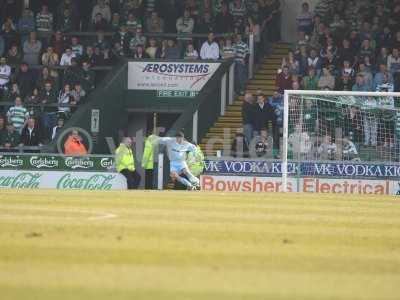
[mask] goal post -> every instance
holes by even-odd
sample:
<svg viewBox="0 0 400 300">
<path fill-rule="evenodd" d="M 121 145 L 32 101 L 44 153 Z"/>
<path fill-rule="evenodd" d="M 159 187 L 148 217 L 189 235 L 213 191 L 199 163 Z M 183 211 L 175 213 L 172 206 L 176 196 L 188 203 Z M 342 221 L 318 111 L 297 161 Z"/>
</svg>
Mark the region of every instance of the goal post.
<svg viewBox="0 0 400 300">
<path fill-rule="evenodd" d="M 290 176 L 300 176 L 297 171 L 288 169 L 291 162 L 297 163 L 312 162 L 341 162 L 358 161 L 368 163 L 399 162 L 400 128 L 400 93 L 390 92 L 366 92 L 285 90 L 284 95 L 282 153 L 282 183 L 283 191 L 287 192 L 288 183 Z"/>
</svg>

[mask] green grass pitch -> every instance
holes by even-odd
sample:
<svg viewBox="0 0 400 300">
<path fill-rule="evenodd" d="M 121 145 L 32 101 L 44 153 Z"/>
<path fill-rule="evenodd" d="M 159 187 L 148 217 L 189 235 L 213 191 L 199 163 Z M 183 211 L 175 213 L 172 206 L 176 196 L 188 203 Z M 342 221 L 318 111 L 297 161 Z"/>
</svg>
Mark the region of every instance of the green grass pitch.
<svg viewBox="0 0 400 300">
<path fill-rule="evenodd" d="M 0 300 L 129 299 L 203 299 L 234 300 L 238 299 L 353 300 L 364 299 L 379 300 L 400 299 L 400 198 L 311 194 L 226 194 L 195 192 L 95 192 L 24 191 L 0 191 Z"/>
</svg>

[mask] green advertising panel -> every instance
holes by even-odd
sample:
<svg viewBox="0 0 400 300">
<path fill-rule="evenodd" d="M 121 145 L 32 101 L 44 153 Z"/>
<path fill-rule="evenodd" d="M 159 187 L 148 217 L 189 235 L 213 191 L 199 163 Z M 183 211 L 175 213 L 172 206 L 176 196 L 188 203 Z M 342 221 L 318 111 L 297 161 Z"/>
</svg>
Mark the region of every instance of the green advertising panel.
<svg viewBox="0 0 400 300">
<path fill-rule="evenodd" d="M 83 157 L 48 155 L 29 155 L 7 154 L 2 154 L 0 157 L 0 169 L 17 170 L 45 170 L 52 171 L 50 170 L 67 171 L 90 171 L 103 172 L 112 171 L 114 168 L 114 158 L 110 156 L 91 156 Z"/>
</svg>

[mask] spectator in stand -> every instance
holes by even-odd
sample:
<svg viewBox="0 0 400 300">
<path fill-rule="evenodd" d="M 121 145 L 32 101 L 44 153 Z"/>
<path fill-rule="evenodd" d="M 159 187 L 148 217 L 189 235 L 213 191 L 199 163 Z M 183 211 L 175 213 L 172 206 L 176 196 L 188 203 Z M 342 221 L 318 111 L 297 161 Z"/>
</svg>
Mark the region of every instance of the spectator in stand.
<svg viewBox="0 0 400 300">
<path fill-rule="evenodd" d="M 98 50 L 96 53 L 96 48 L 94 48 L 91 46 L 87 46 L 86 49 L 85 54 L 84 54 L 82 59 L 89 62 L 91 66 L 95 66 L 100 65 L 101 61 L 100 54 Z M 133 53 L 132 57 L 134 55 Z"/>
<path fill-rule="evenodd" d="M 99 14 L 96 14 L 95 18 L 91 26 L 91 29 L 94 31 L 105 31 L 108 29 L 108 25 L 107 20 L 103 17 L 101 13 L 97 13 Z"/>
<path fill-rule="evenodd" d="M 390 73 L 383 73 L 383 75 L 382 82 L 376 86 L 375 91 L 380 92 L 393 92 L 394 90 L 394 85 L 392 79 L 391 81 Z"/>
<path fill-rule="evenodd" d="M 273 95 L 270 97 L 269 97 L 268 101 L 271 106 L 274 110 L 274 111 L 276 118 L 276 123 L 278 128 L 282 128 L 283 126 L 283 120 L 284 106 L 284 102 L 283 95 L 281 94 L 277 91 L 275 91 Z"/>
<path fill-rule="evenodd" d="M 243 24 L 243 22 L 247 14 L 247 9 L 245 4 L 243 0 L 233 0 L 229 5 L 229 11 L 230 13 L 233 17 L 234 21 L 234 25 L 236 28 L 240 28 Z"/>
<path fill-rule="evenodd" d="M 83 47 L 79 42 L 78 37 L 75 37 L 75 36 L 71 38 L 71 46 L 70 46 L 72 51 L 77 59 L 80 59 L 82 57 L 83 53 Z"/>
<path fill-rule="evenodd" d="M 193 31 L 195 23 L 194 19 L 191 17 L 189 9 L 185 9 L 183 14 L 184 15 L 177 19 L 176 24 L 176 28 L 177 32 L 180 36 L 178 38 L 178 46 L 181 50 L 182 49 L 186 48 L 186 44 L 192 39 L 184 36 L 193 33 Z"/>
<path fill-rule="evenodd" d="M 199 59 L 199 55 L 197 51 L 194 47 L 192 43 L 189 43 L 187 46 L 184 56 L 184 59 L 191 60 L 195 60 Z"/>
<path fill-rule="evenodd" d="M 57 29 L 61 31 L 62 32 L 70 32 L 74 30 L 75 28 L 74 19 L 72 15 L 72 13 L 70 9 L 65 9 L 61 18 L 59 18 L 57 26 Z"/>
<path fill-rule="evenodd" d="M 38 65 L 39 63 L 39 59 L 40 53 L 42 49 L 42 44 L 38 39 L 37 41 L 37 36 L 36 32 L 31 32 L 27 41 L 25 41 L 23 45 L 24 61 L 30 65 Z"/>
<path fill-rule="evenodd" d="M 346 60 L 344 60 L 342 65 L 341 74 L 343 76 L 345 74 L 349 75 L 352 79 L 355 75 L 355 71 L 353 67 L 351 66 L 350 61 Z"/>
<path fill-rule="evenodd" d="M 308 75 L 303 77 L 302 82 L 302 89 L 307 90 L 318 90 L 318 83 L 319 79 L 316 75 L 315 69 L 313 68 L 309 68 L 308 73 Z"/>
<path fill-rule="evenodd" d="M 65 122 L 63 118 L 59 118 L 57 121 L 57 125 L 52 128 L 51 139 L 51 140 L 55 140 L 55 139 L 59 134 L 59 133 L 64 126 L 65 124 Z"/>
<path fill-rule="evenodd" d="M 54 49 L 54 52 L 57 53 L 58 56 L 61 57 L 64 51 L 65 47 L 65 40 L 63 35 L 60 31 L 56 31 L 56 32 L 52 38 L 51 43 L 50 43 Z"/>
<path fill-rule="evenodd" d="M 331 73 L 329 69 L 330 68 L 324 67 L 322 71 L 322 74 L 319 79 L 318 83 L 318 87 L 320 90 L 324 90 L 328 89 L 329 90 L 333 90 L 335 86 L 335 78 Z"/>
<path fill-rule="evenodd" d="M 152 59 L 159 58 L 160 56 L 160 49 L 157 45 L 157 42 L 155 38 L 150 38 L 149 41 L 149 45 L 146 49 L 145 51 L 148 57 Z"/>
<path fill-rule="evenodd" d="M 136 47 L 139 46 L 139 45 L 144 47 L 146 44 L 146 37 L 144 36 L 141 28 L 137 28 L 135 36 L 130 39 L 129 44 L 129 48 L 130 56 L 133 56 L 136 51 Z"/>
<path fill-rule="evenodd" d="M 358 74 L 356 77 L 356 81 L 352 88 L 352 91 L 360 92 L 364 92 L 371 91 L 370 85 L 368 85 L 365 81 L 365 79 L 363 75 L 362 74 Z"/>
<path fill-rule="evenodd" d="M 99 31 L 97 32 L 96 33 L 96 39 L 94 43 L 93 44 L 95 48 L 99 48 L 102 53 L 105 50 L 110 48 L 109 44 L 106 39 L 103 31 Z"/>
<path fill-rule="evenodd" d="M 125 55 L 127 55 L 129 51 L 129 47 L 131 39 L 132 39 L 132 35 L 127 31 L 127 27 L 124 25 L 123 24 L 120 28 L 120 30 L 114 35 L 113 40 L 114 45 L 116 44 L 114 43 L 119 43 L 121 45 Z"/>
<path fill-rule="evenodd" d="M 95 23 L 95 20 L 99 13 L 105 20 L 107 24 L 108 23 L 111 21 L 111 10 L 109 6 L 110 5 L 105 4 L 105 1 L 103 0 L 98 0 L 96 5 L 93 8 L 91 16 L 92 16 L 92 22 Z"/>
<path fill-rule="evenodd" d="M 241 34 L 236 34 L 236 42 L 233 46 L 235 54 L 235 73 L 236 85 L 235 83 L 236 92 L 243 95 L 245 90 L 248 77 L 247 72 L 247 58 L 250 53 L 248 45 L 242 41 L 242 37 Z"/>
<path fill-rule="evenodd" d="M 396 73 L 400 72 L 400 58 L 399 51 L 397 48 L 393 48 L 392 52 L 393 53 L 389 55 L 387 63 L 388 71 L 392 73 L 393 77 Z"/>
<path fill-rule="evenodd" d="M 297 20 L 298 31 L 303 31 L 308 35 L 312 34 L 313 28 L 313 19 L 314 17 L 312 12 L 310 12 L 309 4 L 305 1 L 302 5 L 301 13 L 297 16 L 296 20 Z"/>
<path fill-rule="evenodd" d="M 7 66 L 7 61 L 5 57 L 1 57 L 0 60 L 0 99 L 2 98 L 5 93 L 8 89 L 8 85 L 10 81 L 11 72 L 11 68 L 8 64 Z"/>
<path fill-rule="evenodd" d="M 67 67 L 64 71 L 64 75 L 62 84 L 64 85 L 68 83 L 68 84 L 73 85 L 81 80 L 82 76 L 82 72 L 80 68 L 76 59 L 74 58 L 72 59 L 71 60 L 71 65 Z"/>
<path fill-rule="evenodd" d="M 284 90 L 290 90 L 292 87 L 292 77 L 289 72 L 289 68 L 286 66 L 285 65 L 282 69 L 281 73 L 280 73 L 276 76 L 276 80 L 275 84 L 277 91 L 281 94 L 285 93 L 284 92 Z"/>
<path fill-rule="evenodd" d="M 299 63 L 299 62 L 295 57 L 293 52 L 289 50 L 288 57 L 284 57 L 282 60 L 282 64 L 281 67 L 287 66 L 289 69 L 289 73 L 292 75 L 299 75 L 300 68 Z"/>
<path fill-rule="evenodd" d="M 22 14 L 22 17 L 18 20 L 18 24 L 17 29 L 18 27 L 18 32 L 23 35 L 26 35 L 35 30 L 35 20 L 33 12 L 27 8 L 25 8 Z"/>
<path fill-rule="evenodd" d="M 20 89 L 21 95 L 22 98 L 26 97 L 33 89 L 35 85 L 36 74 L 32 71 L 29 68 L 28 64 L 24 62 L 22 62 L 20 66 L 20 68 L 16 76 L 16 82 L 17 82 Z"/>
<path fill-rule="evenodd" d="M 147 54 L 146 54 L 144 49 L 142 45 L 140 45 L 136 47 L 136 50 L 134 56 L 135 59 L 141 59 L 148 58 Z"/>
<path fill-rule="evenodd" d="M 218 44 L 214 41 L 214 34 L 209 32 L 207 41 L 205 41 L 202 45 L 200 53 L 201 60 L 202 59 L 218 60 L 219 58 L 219 48 Z"/>
<path fill-rule="evenodd" d="M 335 90 L 340 91 L 352 91 L 353 86 L 354 84 L 353 79 L 354 78 L 350 76 L 349 73 L 342 73 L 342 76 L 336 80 Z"/>
<path fill-rule="evenodd" d="M 87 150 L 82 138 L 76 129 L 72 129 L 71 133 L 64 144 L 64 154 L 67 155 L 77 155 L 81 156 L 86 155 L 88 154 Z"/>
<path fill-rule="evenodd" d="M 255 112 L 254 99 L 253 95 L 250 93 L 246 93 L 244 97 L 244 100 L 242 106 L 242 117 L 243 131 L 245 139 L 245 141 L 249 146 L 253 138 Z"/>
<path fill-rule="evenodd" d="M 42 125 L 46 132 L 50 132 L 49 131 L 54 125 L 56 117 L 57 109 L 55 106 L 48 106 L 49 104 L 52 105 L 56 103 L 57 99 L 57 93 L 52 84 L 50 81 L 49 81 L 44 84 L 44 88 L 41 92 L 40 96 L 41 102 L 41 104 L 46 105 L 41 109 L 43 110 L 42 115 Z"/>
<path fill-rule="evenodd" d="M 47 5 L 43 5 L 40 12 L 36 15 L 36 30 L 39 32 L 51 32 L 53 29 L 53 15 L 50 11 L 49 13 L 48 7 Z"/>
<path fill-rule="evenodd" d="M 377 90 L 379 85 L 383 84 L 385 76 L 386 76 L 388 81 L 392 83 L 393 83 L 393 78 L 392 74 L 387 71 L 387 65 L 383 63 L 379 65 L 379 71 L 375 74 L 373 84 L 373 90 Z"/>
<path fill-rule="evenodd" d="M 0 146 L 5 148 L 5 149 L 9 150 L 18 146 L 20 142 L 20 135 L 11 122 L 8 122 L 6 126 L 6 130 L 2 130 L 0 133 Z"/>
<path fill-rule="evenodd" d="M 377 65 L 385 64 L 387 67 L 388 57 L 389 57 L 388 50 L 386 47 L 382 47 L 380 50 L 376 60 Z"/>
<path fill-rule="evenodd" d="M 78 105 L 79 104 L 83 102 L 84 102 L 86 96 L 86 92 L 82 87 L 81 83 L 77 82 L 74 84 L 74 88 L 71 92 L 71 96 L 73 97 L 72 104 Z"/>
<path fill-rule="evenodd" d="M 308 59 L 308 67 L 312 67 L 316 70 L 316 74 L 319 76 L 321 72 L 322 66 L 322 59 L 317 55 L 317 51 L 315 49 L 311 49 L 309 58 Z"/>
<path fill-rule="evenodd" d="M 195 31 L 197 33 L 206 34 L 210 32 L 214 32 L 216 30 L 215 23 L 210 12 L 206 11 L 197 23 L 196 22 Z"/>
<path fill-rule="evenodd" d="M 82 64 L 82 71 L 81 76 L 82 74 L 81 80 L 82 88 L 87 92 L 94 90 L 95 86 L 95 74 L 93 70 L 91 70 L 91 66 L 89 62 L 88 61 L 84 61 Z"/>
<path fill-rule="evenodd" d="M 72 47 L 67 47 L 61 57 L 60 64 L 60 66 L 70 66 L 71 64 L 71 60 L 76 57 L 74 53 L 71 48 Z"/>
<path fill-rule="evenodd" d="M 9 108 L 7 112 L 7 116 L 8 120 L 9 123 L 13 124 L 14 128 L 20 133 L 26 122 L 29 116 L 29 113 L 22 103 L 22 99 L 18 96 L 15 100 L 15 105 Z"/>
<path fill-rule="evenodd" d="M 371 71 L 370 68 L 368 68 L 364 62 L 360 62 L 359 65 L 359 69 L 357 75 L 362 75 L 364 79 L 365 84 L 367 85 L 369 90 L 372 90 L 373 84 L 373 76 Z"/>
<path fill-rule="evenodd" d="M 124 23 L 128 31 L 135 35 L 137 28 L 143 28 L 141 21 L 137 17 L 133 12 L 129 13 L 127 18 Z M 147 26 L 146 28 L 148 28 Z"/>
<path fill-rule="evenodd" d="M 47 50 L 42 56 L 42 65 L 47 66 L 57 66 L 59 63 L 59 58 L 57 54 L 58 53 L 55 53 L 53 48 L 50 45 L 47 49 Z"/>
<path fill-rule="evenodd" d="M 335 160 L 336 158 L 337 151 L 337 147 L 335 143 L 332 140 L 331 136 L 328 133 L 324 138 L 324 140 L 319 146 L 317 150 L 318 158 L 322 160 Z"/>
<path fill-rule="evenodd" d="M 235 50 L 232 44 L 232 40 L 228 35 L 225 40 L 223 44 L 222 49 L 220 47 L 221 52 L 220 55 L 222 59 L 230 59 L 235 57 Z"/>
<path fill-rule="evenodd" d="M 72 99 L 70 86 L 69 84 L 65 84 L 63 90 L 61 90 L 58 96 L 57 101 L 59 106 L 58 109 L 59 114 L 63 116 L 65 119 L 65 117 L 69 117 L 70 109 L 69 105 L 73 104 L 71 102 Z"/>
<path fill-rule="evenodd" d="M 175 41 L 171 39 L 169 39 L 168 42 L 167 47 L 165 50 L 165 59 L 180 59 L 181 57 L 181 52 L 180 50 L 175 43 Z"/>
<path fill-rule="evenodd" d="M 217 33 L 232 33 L 233 31 L 234 25 L 234 21 L 233 16 L 229 13 L 228 4 L 224 2 L 220 1 L 222 2 L 221 7 L 221 11 L 216 15 L 215 20 L 215 29 Z"/>
<path fill-rule="evenodd" d="M 43 145 L 43 141 L 41 133 L 37 126 L 36 121 L 33 117 L 29 117 L 31 118 L 28 118 L 27 122 L 23 129 L 22 129 L 20 142 L 20 146 L 28 146 L 30 147 L 35 146 L 39 146 L 39 147 Z"/>
<path fill-rule="evenodd" d="M 9 23 L 5 23 L 3 28 L 0 33 L 4 40 L 4 48 L 6 52 L 9 49 L 13 43 L 14 44 L 20 45 L 19 37 L 15 30 L 13 29 Z"/>
<path fill-rule="evenodd" d="M 155 11 L 154 10 L 151 14 L 151 15 L 147 20 L 146 27 L 148 32 L 153 33 L 160 33 L 164 32 L 164 20 L 157 15 L 159 14 Z"/>
<path fill-rule="evenodd" d="M 21 64 L 23 56 L 23 55 L 17 45 L 13 44 L 6 54 L 7 61 L 9 64 L 10 65 L 17 65 Z"/>
<path fill-rule="evenodd" d="M 11 84 L 11 86 L 4 94 L 3 100 L 6 102 L 14 102 L 17 97 L 21 97 L 21 92 L 20 92 L 18 84 L 14 82 L 14 83 Z"/>
<path fill-rule="evenodd" d="M 120 14 L 115 12 L 112 17 L 111 23 L 110 25 L 110 29 L 114 32 L 118 31 L 121 25 L 121 21 Z"/>
<path fill-rule="evenodd" d="M 351 64 L 353 64 L 356 56 L 355 49 L 351 47 L 350 41 L 347 39 L 343 39 L 342 41 L 342 45 L 338 50 L 338 54 L 337 52 L 338 58 L 338 60 L 339 64 L 343 64 L 344 61 L 348 61 Z"/>
</svg>

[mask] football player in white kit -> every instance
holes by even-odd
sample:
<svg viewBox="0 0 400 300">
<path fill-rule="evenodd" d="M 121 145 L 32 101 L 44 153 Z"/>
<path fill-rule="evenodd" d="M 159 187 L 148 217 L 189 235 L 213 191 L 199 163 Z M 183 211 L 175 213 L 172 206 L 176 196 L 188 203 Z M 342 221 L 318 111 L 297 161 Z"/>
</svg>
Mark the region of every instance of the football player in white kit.
<svg viewBox="0 0 400 300">
<path fill-rule="evenodd" d="M 183 132 L 178 132 L 175 138 L 171 137 L 156 138 L 156 142 L 162 145 L 166 145 L 169 159 L 170 159 L 170 175 L 172 179 L 176 180 L 186 186 L 188 190 L 195 190 L 199 189 L 199 179 L 192 174 L 189 169 L 187 165 L 186 160 L 187 152 L 196 152 L 196 146 L 190 143 L 185 140 Z M 187 179 L 179 175 L 184 174 L 187 178 Z"/>
</svg>

